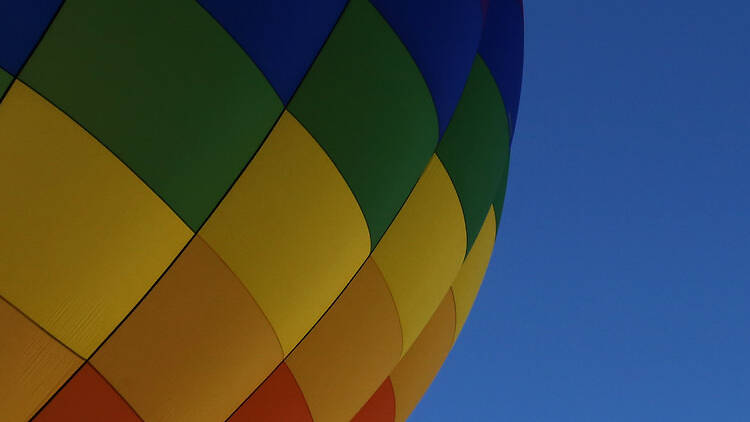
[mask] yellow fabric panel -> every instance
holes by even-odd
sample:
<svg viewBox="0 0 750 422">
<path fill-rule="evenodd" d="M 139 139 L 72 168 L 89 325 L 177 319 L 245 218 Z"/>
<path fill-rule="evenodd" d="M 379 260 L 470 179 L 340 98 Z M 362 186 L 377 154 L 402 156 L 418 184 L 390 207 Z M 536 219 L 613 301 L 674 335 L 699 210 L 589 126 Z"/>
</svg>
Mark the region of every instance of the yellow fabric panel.
<svg viewBox="0 0 750 422">
<path fill-rule="evenodd" d="M 7 223 L 0 225 L 0 294 L 81 356 L 87 357 L 123 318 L 157 279 L 193 234 L 170 209 L 114 156 L 73 121 L 22 83 L 15 81 L 0 108 L 0 220 Z"/>
<path fill-rule="evenodd" d="M 452 286 L 456 307 L 456 339 L 469 314 L 479 290 L 492 254 L 495 241 L 495 216 L 494 207 L 491 206 L 478 235 L 457 276 Z"/>
<path fill-rule="evenodd" d="M 76 370 L 82 363 L 82 359 L 56 341 L 6 302 L 0 298 L 0 420 L 7 422 L 26 422 Z"/>
<path fill-rule="evenodd" d="M 270 325 L 241 282 L 200 237 L 196 237 L 143 302 L 91 359 L 93 364 L 109 381 L 145 421 L 224 421 L 283 359 L 281 348 Z"/>
<path fill-rule="evenodd" d="M 452 293 L 450 289 L 430 320 L 406 354 L 394 369 L 390 376 L 394 392 L 396 407 L 396 416 L 395 421 L 405 421 L 416 406 L 438 372 L 453 345 L 455 322 L 455 306 Z"/>
<path fill-rule="evenodd" d="M 373 253 L 374 259 L 382 271 L 394 298 L 401 320 L 403 336 L 402 354 L 406 352 L 442 300 L 457 275 L 464 257 L 466 244 L 466 234 L 461 206 L 449 176 L 437 156 L 433 156 L 425 171 L 405 204 Z"/>
<path fill-rule="evenodd" d="M 331 422 L 351 420 L 377 389 L 399 360 L 401 351 L 401 333 L 398 315 L 386 283 L 380 271 L 372 260 L 368 259 L 360 271 L 327 313 L 287 359 L 287 364 L 296 378 L 310 409 L 314 420 Z"/>
<path fill-rule="evenodd" d="M 369 233 L 364 217 L 354 197 L 341 175 L 319 145 L 291 114 L 285 112 L 256 156 L 202 230 L 201 234 L 245 284 L 269 319 L 279 338 L 284 351 L 288 354 L 331 304 L 368 256 L 370 246 Z"/>
</svg>

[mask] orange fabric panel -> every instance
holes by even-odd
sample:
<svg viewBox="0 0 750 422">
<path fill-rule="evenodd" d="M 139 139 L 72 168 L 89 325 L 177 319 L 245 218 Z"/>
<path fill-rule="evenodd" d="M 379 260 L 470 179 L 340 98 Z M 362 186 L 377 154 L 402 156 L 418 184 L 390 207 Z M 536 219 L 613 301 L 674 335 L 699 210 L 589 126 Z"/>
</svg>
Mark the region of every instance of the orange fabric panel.
<svg viewBox="0 0 750 422">
<path fill-rule="evenodd" d="M 329 422 L 348 422 L 377 389 L 400 359 L 401 351 L 401 332 L 398 313 L 383 275 L 373 260 L 369 258 L 348 286 L 317 325 L 286 360 L 306 399 L 314 420 Z"/>
<path fill-rule="evenodd" d="M 227 422 L 273 422 L 278 421 L 301 422 L 313 422 L 312 418 L 302 393 L 292 373 L 286 364 L 282 363 L 273 373 L 248 399 Z"/>
<path fill-rule="evenodd" d="M 77 369 L 83 360 L 46 333 L 0 297 L 0 419 L 4 422 L 25 422 L 34 414 Z"/>
<path fill-rule="evenodd" d="M 208 245 L 197 236 L 143 302 L 92 358 L 92 363 L 144 420 L 151 422 L 167 421 L 200 422 L 226 419 L 259 384 L 269 375 L 282 359 L 282 351 L 269 323 L 244 286 Z"/>
<path fill-rule="evenodd" d="M 141 422 L 141 420 L 123 399 L 91 365 L 85 364 L 54 398 L 45 407 L 33 421 L 38 422 L 59 422 L 64 421 L 87 422 Z"/>
<path fill-rule="evenodd" d="M 357 414 L 352 420 L 352 422 L 393 422 L 395 419 L 395 399 L 392 384 L 388 377 L 376 392 Z"/>
<path fill-rule="evenodd" d="M 453 295 L 450 290 L 412 346 L 393 371 L 390 378 L 393 386 L 396 405 L 396 421 L 405 421 L 416 406 L 438 372 L 449 352 L 453 343 L 455 326 L 455 305 Z"/>
</svg>

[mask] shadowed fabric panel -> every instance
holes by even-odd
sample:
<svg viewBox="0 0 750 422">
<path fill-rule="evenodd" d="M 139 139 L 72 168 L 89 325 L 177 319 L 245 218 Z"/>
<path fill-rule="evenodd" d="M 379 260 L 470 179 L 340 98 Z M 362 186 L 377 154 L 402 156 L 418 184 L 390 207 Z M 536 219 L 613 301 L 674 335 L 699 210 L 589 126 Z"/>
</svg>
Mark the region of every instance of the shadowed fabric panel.
<svg viewBox="0 0 750 422">
<path fill-rule="evenodd" d="M 26 422 L 76 370 L 83 361 L 43 331 L 5 301 L 0 298 L 0 417 L 5 422 Z"/>
<path fill-rule="evenodd" d="M 242 402 L 248 393 L 262 382 L 282 359 L 282 351 L 269 323 L 239 280 L 200 237 L 195 237 L 163 278 L 133 313 L 91 359 L 94 366 L 117 390 L 144 420 L 151 422 L 180 420 L 201 422 L 226 419 Z"/>
<path fill-rule="evenodd" d="M 284 103 L 287 103 L 320 49 L 348 0 L 297 0 L 251 1 L 239 2 L 235 0 L 199 0 L 200 4 L 210 12 L 216 19 L 242 47 L 268 79 Z"/>
<path fill-rule="evenodd" d="M 10 85 L 13 79 L 13 76 L 5 71 L 4 69 L 0 68 L 0 96 L 1 98 L 6 91 L 6 90 Z"/>
<path fill-rule="evenodd" d="M 80 0 L 66 3 L 19 77 L 71 116 L 110 149 L 174 209 L 193 230 L 197 230 L 253 154 L 281 111 L 281 101 L 249 57 L 207 12 L 194 1 L 168 0 L 155 1 L 143 0 L 115 1 Z"/>
<path fill-rule="evenodd" d="M 193 234 L 169 208 L 111 153 L 63 113 L 17 80 L 0 106 L 0 217 L 0 221 L 13 223 L 0 225 L 0 294 L 82 357 L 88 357 L 158 278 Z"/>
<path fill-rule="evenodd" d="M 478 51 L 490 70 L 501 92 L 506 108 L 512 138 L 515 128 L 519 105 L 523 70 L 524 44 L 524 24 L 522 2 L 509 0 L 491 1 L 487 8 L 482 37 Z"/>
<path fill-rule="evenodd" d="M 0 13 L 0 40 L 2 40 L 0 51 L 0 66 L 13 74 L 17 74 L 22 65 L 29 55 L 57 10 L 63 0 L 49 0 L 17 1 L 11 0 L 2 2 L 2 13 Z"/>
<path fill-rule="evenodd" d="M 372 245 L 376 245 L 404 201 L 428 162 L 437 142 L 438 134 L 437 116 L 427 87 L 415 63 L 395 33 L 367 0 L 351 0 L 329 39 L 290 103 L 289 109 L 310 132 L 327 152 L 348 183 L 361 206 L 369 227 Z"/>
<path fill-rule="evenodd" d="M 439 119 L 441 134 L 445 131 L 466 82 L 480 39 L 482 28 L 482 17 L 480 5 L 476 0 L 369 0 L 381 13 L 408 49 L 423 75 L 432 95 Z"/>
<path fill-rule="evenodd" d="M 368 256 L 370 242 L 366 223 L 354 197 L 334 165 L 315 141 L 291 114 L 284 113 L 262 148 L 200 233 L 247 287 L 268 318 L 279 338 L 285 354 L 291 351 L 336 298 Z"/>
<path fill-rule="evenodd" d="M 500 184 L 504 184 L 507 172 L 509 151 L 509 132 L 505 110 L 500 94 L 488 69 L 481 59 L 477 56 L 463 94 L 450 124 L 437 150 L 437 154 L 449 174 L 458 194 L 464 214 L 467 234 L 467 254 L 479 231 Z"/>
</svg>

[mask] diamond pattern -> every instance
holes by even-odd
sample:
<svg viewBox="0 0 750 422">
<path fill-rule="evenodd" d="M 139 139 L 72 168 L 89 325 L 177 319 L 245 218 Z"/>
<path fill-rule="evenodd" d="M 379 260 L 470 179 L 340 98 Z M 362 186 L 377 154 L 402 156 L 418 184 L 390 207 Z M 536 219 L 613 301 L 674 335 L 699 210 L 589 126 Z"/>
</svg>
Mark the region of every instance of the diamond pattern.
<svg viewBox="0 0 750 422">
<path fill-rule="evenodd" d="M 3 421 L 87 420 L 146 421 L 195 420 L 404 421 L 435 375 L 467 317 L 490 256 L 503 205 L 511 139 L 517 114 L 523 46 L 522 6 L 514 0 L 496 2 L 341 0 L 236 3 L 221 0 L 101 2 L 96 0 L 42 1 L 33 9 L 19 3 L 0 30 L 0 178 L 2 196 L 0 242 L 0 416 Z"/>
</svg>

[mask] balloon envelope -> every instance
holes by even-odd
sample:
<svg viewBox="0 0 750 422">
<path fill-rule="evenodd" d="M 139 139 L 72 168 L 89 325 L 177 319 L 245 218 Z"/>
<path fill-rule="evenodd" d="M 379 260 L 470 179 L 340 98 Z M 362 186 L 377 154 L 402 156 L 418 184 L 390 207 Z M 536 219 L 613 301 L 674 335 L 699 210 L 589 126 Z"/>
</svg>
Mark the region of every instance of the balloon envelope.
<svg viewBox="0 0 750 422">
<path fill-rule="evenodd" d="M 318 0 L 194 1 L 2 0 L 0 19 L 0 221 L 0 414 L 2 421 L 253 421 L 402 421 L 408 417 L 445 359 L 467 318 L 490 258 L 504 201 L 511 139 L 518 111 L 523 55 L 523 10 L 519 0 Z"/>
</svg>

